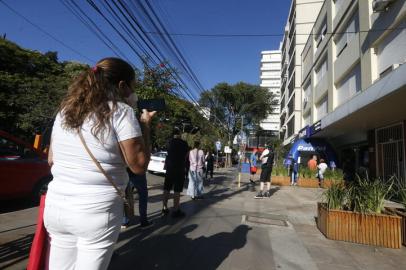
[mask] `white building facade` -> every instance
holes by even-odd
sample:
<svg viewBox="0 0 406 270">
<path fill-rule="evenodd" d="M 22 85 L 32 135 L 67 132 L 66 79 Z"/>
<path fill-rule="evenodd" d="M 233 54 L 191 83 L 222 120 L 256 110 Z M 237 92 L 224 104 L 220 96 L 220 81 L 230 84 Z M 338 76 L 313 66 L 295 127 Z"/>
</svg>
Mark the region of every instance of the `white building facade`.
<svg viewBox="0 0 406 270">
<path fill-rule="evenodd" d="M 302 91 L 301 84 L 302 80 L 301 69 L 301 54 L 308 38 L 321 7 L 324 1 L 304 0 L 292 0 L 281 48 L 282 54 L 281 89 L 281 95 L 280 104 L 281 108 L 280 119 L 280 137 L 283 141 L 284 146 L 292 143 L 301 128 L 302 110 Z"/>
<path fill-rule="evenodd" d="M 301 56 L 302 73 L 301 82 L 302 89 L 301 128 L 311 130 L 316 125 L 321 128 L 316 134 L 308 134 L 313 138 L 323 138 L 328 140 L 339 154 L 341 166 L 353 173 L 357 173 L 360 168 L 367 168 L 370 175 L 386 179 L 392 175 L 406 180 L 405 146 L 406 118 L 406 29 L 406 1 L 402 0 L 383 1 L 375 0 L 325 0 Z"/>
<path fill-rule="evenodd" d="M 281 50 L 273 50 L 269 51 L 261 51 L 260 77 L 260 86 L 266 88 L 272 93 L 274 100 L 279 104 L 272 106 L 272 113 L 268 115 L 268 117 L 260 123 L 261 128 L 266 131 L 270 131 L 271 133 L 276 135 L 279 134 L 280 126 L 280 105 L 279 103 L 281 91 Z"/>
</svg>

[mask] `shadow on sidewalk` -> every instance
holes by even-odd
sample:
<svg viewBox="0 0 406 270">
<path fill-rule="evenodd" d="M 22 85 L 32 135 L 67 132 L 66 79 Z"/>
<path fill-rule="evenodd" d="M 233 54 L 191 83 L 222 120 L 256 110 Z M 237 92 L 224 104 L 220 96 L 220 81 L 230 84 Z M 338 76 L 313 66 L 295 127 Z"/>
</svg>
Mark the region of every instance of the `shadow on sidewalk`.
<svg viewBox="0 0 406 270">
<path fill-rule="evenodd" d="M 120 234 L 119 242 L 127 242 L 116 250 L 116 254 L 111 263 L 109 269 L 128 269 L 132 268 L 143 269 L 216 269 L 232 250 L 242 248 L 246 242 L 246 238 L 249 228 L 245 225 L 239 225 L 230 233 L 222 232 L 209 237 L 202 236 L 195 239 L 190 239 L 185 236 L 199 226 L 196 224 L 185 226 L 189 218 L 194 216 L 210 206 L 224 200 L 232 197 L 247 190 L 244 188 L 234 190 L 218 184 L 222 184 L 231 178 L 234 179 L 235 174 L 218 177 L 219 178 L 214 180 L 216 185 L 208 192 L 204 194 L 205 199 L 197 201 L 188 201 L 181 204 L 181 208 L 187 213 L 186 217 L 182 219 L 175 219 L 168 216 L 160 216 L 159 213 L 150 213 L 150 217 L 154 222 L 153 226 L 143 230 L 138 227 L 131 227 Z M 148 201 L 156 201 L 161 195 L 156 195 Z"/>
<path fill-rule="evenodd" d="M 208 237 L 202 236 L 195 239 L 188 238 L 187 234 L 196 229 L 199 225 L 193 224 L 181 228 L 177 233 L 155 235 L 149 238 L 142 239 L 136 238 L 132 240 L 124 247 L 117 250 L 120 255 L 116 260 L 112 262 L 109 269 L 128 269 L 132 268 L 141 269 L 197 269 L 212 270 L 217 269 L 233 250 L 243 248 L 247 241 L 247 235 L 250 228 L 245 225 L 239 225 L 231 232 L 221 232 Z M 131 249 L 126 248 L 131 245 Z"/>
</svg>

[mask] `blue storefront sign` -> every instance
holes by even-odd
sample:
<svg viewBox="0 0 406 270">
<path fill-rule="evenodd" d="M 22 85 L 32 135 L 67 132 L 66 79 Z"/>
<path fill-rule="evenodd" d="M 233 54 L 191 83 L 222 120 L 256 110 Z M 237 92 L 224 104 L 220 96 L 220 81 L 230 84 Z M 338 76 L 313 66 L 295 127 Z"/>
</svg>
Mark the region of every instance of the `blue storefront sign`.
<svg viewBox="0 0 406 270">
<path fill-rule="evenodd" d="M 334 164 L 334 165 L 338 164 L 337 158 L 335 152 L 329 143 L 322 139 L 310 138 L 303 138 L 294 142 L 288 154 L 287 159 L 292 158 L 297 162 L 300 155 L 302 157 L 314 154 L 316 154 L 320 157 L 326 159 L 327 164 Z"/>
</svg>

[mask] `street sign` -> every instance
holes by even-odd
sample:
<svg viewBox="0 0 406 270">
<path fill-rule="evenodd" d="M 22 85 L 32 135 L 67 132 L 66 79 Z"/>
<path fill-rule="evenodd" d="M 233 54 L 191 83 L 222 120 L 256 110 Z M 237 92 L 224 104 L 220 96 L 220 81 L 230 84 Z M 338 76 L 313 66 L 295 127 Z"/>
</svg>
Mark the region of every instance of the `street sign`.
<svg viewBox="0 0 406 270">
<path fill-rule="evenodd" d="M 233 153 L 232 152 L 232 150 L 229 146 L 225 146 L 224 149 L 224 153 L 229 154 Z"/>
</svg>

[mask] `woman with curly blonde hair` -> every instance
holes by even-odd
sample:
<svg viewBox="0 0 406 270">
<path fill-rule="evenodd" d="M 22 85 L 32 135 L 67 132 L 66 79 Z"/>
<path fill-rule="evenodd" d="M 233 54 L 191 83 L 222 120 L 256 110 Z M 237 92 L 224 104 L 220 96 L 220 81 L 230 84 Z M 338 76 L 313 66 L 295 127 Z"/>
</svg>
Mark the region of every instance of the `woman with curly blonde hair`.
<svg viewBox="0 0 406 270">
<path fill-rule="evenodd" d="M 44 213 L 44 223 L 50 237 L 50 248 L 48 268 L 60 270 L 67 269 L 107 269 L 113 250 L 114 245 L 118 238 L 123 212 L 123 202 L 113 184 L 120 190 L 124 189 L 128 181 L 127 167 L 136 174 L 144 174 L 150 158 L 149 140 L 150 124 L 154 112 L 143 111 L 138 122 L 133 110 L 136 100 L 134 90 L 136 83 L 134 69 L 126 62 L 117 58 L 105 58 L 79 76 L 69 87 L 67 95 L 63 100 L 54 123 L 48 160 L 52 167 L 53 181 L 49 184 Z M 108 177 L 96 166 L 98 162 Z M 86 148 L 87 145 L 95 160 L 90 155 Z M 112 185 L 107 178 L 113 181 Z"/>
</svg>

